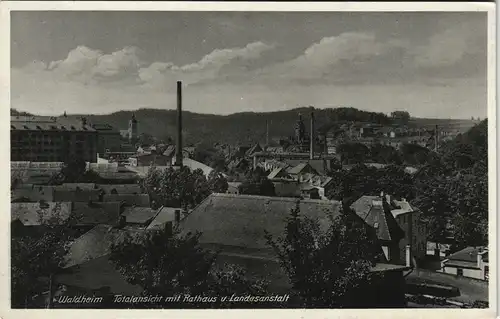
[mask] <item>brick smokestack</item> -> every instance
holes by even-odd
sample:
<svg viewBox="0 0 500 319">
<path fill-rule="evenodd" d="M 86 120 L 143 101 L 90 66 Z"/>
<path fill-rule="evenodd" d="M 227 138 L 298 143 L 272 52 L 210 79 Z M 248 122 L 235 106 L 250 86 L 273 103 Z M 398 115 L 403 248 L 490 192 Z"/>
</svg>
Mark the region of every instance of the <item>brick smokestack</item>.
<svg viewBox="0 0 500 319">
<path fill-rule="evenodd" d="M 183 158 L 182 135 L 182 83 L 181 81 L 177 81 L 177 135 L 175 161 L 175 166 L 182 167 L 183 163 L 182 164 Z"/>
<path fill-rule="evenodd" d="M 314 108 L 312 108 L 311 112 L 310 137 L 310 158 L 311 160 L 314 159 L 314 123 Z"/>
</svg>

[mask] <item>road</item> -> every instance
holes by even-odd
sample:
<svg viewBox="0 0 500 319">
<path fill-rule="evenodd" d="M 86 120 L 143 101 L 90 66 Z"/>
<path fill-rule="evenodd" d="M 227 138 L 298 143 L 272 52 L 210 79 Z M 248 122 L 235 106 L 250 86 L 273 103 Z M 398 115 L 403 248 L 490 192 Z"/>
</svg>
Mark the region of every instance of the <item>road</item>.
<svg viewBox="0 0 500 319">
<path fill-rule="evenodd" d="M 408 278 L 415 281 L 427 281 L 444 285 L 457 287 L 460 291 L 460 296 L 448 298 L 449 299 L 467 303 L 471 303 L 477 300 L 488 301 L 488 284 L 480 281 L 465 279 L 467 278 L 459 278 L 449 275 L 426 270 L 415 270 L 410 275 L 409 273 Z"/>
</svg>

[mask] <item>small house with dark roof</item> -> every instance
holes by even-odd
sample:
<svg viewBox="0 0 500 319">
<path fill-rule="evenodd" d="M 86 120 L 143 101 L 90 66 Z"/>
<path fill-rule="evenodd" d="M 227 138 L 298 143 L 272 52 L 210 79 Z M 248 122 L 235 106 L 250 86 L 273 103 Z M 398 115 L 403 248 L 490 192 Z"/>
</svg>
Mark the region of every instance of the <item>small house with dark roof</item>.
<svg viewBox="0 0 500 319">
<path fill-rule="evenodd" d="M 147 230 L 155 230 L 164 229 L 167 223 L 172 223 L 173 226 L 177 226 L 184 217 L 186 216 L 187 212 L 179 208 L 169 207 L 161 207 L 154 218 L 147 227 Z"/>
<path fill-rule="evenodd" d="M 487 247 L 467 247 L 449 256 L 441 262 L 441 268 L 440 272 L 456 275 L 458 277 L 466 277 L 488 281 L 489 277 L 489 258 L 488 253 L 489 251 Z"/>
<path fill-rule="evenodd" d="M 106 194 L 102 196 L 103 203 L 104 202 L 120 202 L 124 204 L 126 206 L 149 207 L 150 207 L 150 198 L 148 194 Z"/>
<path fill-rule="evenodd" d="M 391 263 L 402 264 L 406 264 L 407 262 L 406 250 L 404 255 L 401 255 L 399 247 L 400 241 L 404 238 L 405 234 L 398 224 L 391 212 L 389 205 L 384 198 L 373 196 L 363 196 L 353 203 L 350 207 L 358 216 L 363 221 L 368 225 L 373 228 L 382 246 L 382 248 L 386 257 Z"/>
<path fill-rule="evenodd" d="M 310 165 L 306 162 L 302 162 L 292 167 L 287 170 L 287 173 L 293 178 L 297 179 L 300 175 L 308 173 L 314 174 L 318 174 L 318 172 Z"/>
<path fill-rule="evenodd" d="M 75 225 L 75 226 L 86 227 L 89 229 L 101 224 L 110 224 L 112 225 L 118 223 L 120 215 L 123 209 L 123 204 L 120 202 L 76 202 L 72 204 L 71 223 Z"/>
<path fill-rule="evenodd" d="M 154 209 L 147 207 L 126 207 L 122 215 L 125 217 L 125 224 L 129 226 L 143 228 L 147 227 L 156 216 L 159 212 L 159 209 Z"/>
</svg>

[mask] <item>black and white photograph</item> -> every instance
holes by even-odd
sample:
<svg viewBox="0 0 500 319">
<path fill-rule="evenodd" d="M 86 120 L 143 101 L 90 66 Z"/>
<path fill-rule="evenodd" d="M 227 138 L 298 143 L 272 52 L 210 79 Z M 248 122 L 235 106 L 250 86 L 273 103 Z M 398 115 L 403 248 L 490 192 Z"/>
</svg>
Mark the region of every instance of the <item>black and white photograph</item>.
<svg viewBox="0 0 500 319">
<path fill-rule="evenodd" d="M 496 126 L 492 80 L 494 49 L 491 35 L 494 4 L 484 4 L 472 10 L 358 10 L 286 10 L 257 10 L 240 10 L 228 3 L 227 10 L 153 9 L 105 10 L 76 4 L 54 10 L 9 8 L 9 55 L 10 159 L 10 219 L 3 222 L 9 243 L 5 243 L 10 309 L 399 309 L 403 308 L 490 309 L 496 304 L 495 260 L 496 225 L 491 223 L 496 209 L 496 170 L 491 125 Z"/>
</svg>

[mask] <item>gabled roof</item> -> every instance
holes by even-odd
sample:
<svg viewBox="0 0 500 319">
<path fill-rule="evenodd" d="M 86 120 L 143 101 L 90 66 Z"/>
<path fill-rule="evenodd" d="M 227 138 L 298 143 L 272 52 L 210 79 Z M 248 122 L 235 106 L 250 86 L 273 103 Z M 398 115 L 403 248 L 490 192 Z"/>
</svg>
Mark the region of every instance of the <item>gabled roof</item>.
<svg viewBox="0 0 500 319">
<path fill-rule="evenodd" d="M 325 160 L 321 159 L 315 159 L 311 160 L 311 159 L 296 160 L 290 159 L 286 159 L 285 162 L 292 167 L 300 164 L 307 163 L 316 173 L 317 174 L 326 174 L 325 165 Z"/>
<path fill-rule="evenodd" d="M 88 124 L 83 125 L 82 121 L 78 119 L 67 117 L 34 116 L 11 116 L 10 119 L 11 131 L 21 130 L 26 131 L 46 131 L 69 132 L 95 132 L 97 131 Z"/>
<path fill-rule="evenodd" d="M 245 152 L 246 156 L 251 156 L 255 153 L 258 152 L 262 152 L 263 150 L 259 143 L 258 143 L 254 145 L 251 148 Z"/>
<path fill-rule="evenodd" d="M 225 194 L 211 194 L 186 217 L 180 224 L 184 232 L 202 231 L 200 243 L 209 244 L 234 246 L 246 249 L 266 251 L 270 249 L 264 236 L 266 230 L 274 237 L 283 235 L 286 223 L 286 218 L 290 215 L 290 210 L 296 207 L 297 199 L 291 198 Z M 301 215 L 317 218 L 322 226 L 326 229 L 330 224 L 331 218 L 338 216 L 341 212 L 341 203 L 336 201 L 314 200 L 300 200 Z"/>
<path fill-rule="evenodd" d="M 66 256 L 67 260 L 66 269 L 75 265 L 82 264 L 93 259 L 108 255 L 111 253 L 111 244 L 118 244 L 124 240 L 126 233 L 136 238 L 144 232 L 139 231 L 119 229 L 109 225 L 97 225 L 97 226 L 73 241 L 69 249 L 68 255 Z"/>
<path fill-rule="evenodd" d="M 124 276 L 120 274 L 113 264 L 108 255 L 105 255 L 71 267 L 66 269 L 64 273 L 57 275 L 57 282 L 60 284 L 88 291 L 95 291 L 107 287 L 112 294 L 118 294 L 132 296 L 138 296 L 142 293 L 143 288 L 137 285 L 133 285 L 128 282 Z"/>
<path fill-rule="evenodd" d="M 396 200 L 393 200 L 394 204 L 399 208 L 395 208 L 391 210 L 391 212 L 395 218 L 396 217 L 399 215 L 411 212 L 415 212 L 419 211 L 418 208 L 415 207 L 405 200 L 400 201 Z"/>
<path fill-rule="evenodd" d="M 84 190 L 92 190 L 96 188 L 96 184 L 94 183 L 65 183 L 63 184 L 54 186 L 54 190 L 59 191 L 76 191 L 77 189 Z"/>
<path fill-rule="evenodd" d="M 180 209 L 179 208 L 167 207 L 162 207 L 154 218 L 149 225 L 148 224 L 147 230 L 158 229 L 162 228 L 167 222 L 171 222 L 175 221 L 175 211 Z"/>
<path fill-rule="evenodd" d="M 272 179 L 280 177 L 283 177 L 288 175 L 286 171 L 283 167 L 277 167 L 279 168 L 275 168 L 268 176 L 268 179 Z"/>
<path fill-rule="evenodd" d="M 150 207 L 127 207 L 122 215 L 126 218 L 126 223 L 137 224 L 146 224 L 152 220 L 153 220 L 156 215 L 158 214 L 158 210 L 149 208 Z"/>
<path fill-rule="evenodd" d="M 365 223 L 374 228 L 380 240 L 391 241 L 398 241 L 404 237 L 404 232 L 399 226 L 393 215 L 390 212 L 388 207 L 385 207 L 381 197 L 375 196 L 363 196 L 350 206 Z"/>
<path fill-rule="evenodd" d="M 471 247 L 469 246 L 447 257 L 448 260 L 453 261 L 461 261 L 472 262 L 476 263 L 477 261 L 477 256 L 478 254 L 487 250 L 485 247 Z"/>
<path fill-rule="evenodd" d="M 301 162 L 295 166 L 289 169 L 288 168 L 288 173 L 294 175 L 296 175 L 307 172 L 315 172 L 314 168 L 313 168 L 306 162 Z"/>
<path fill-rule="evenodd" d="M 114 190 L 119 194 L 141 194 L 142 192 L 140 185 L 136 184 L 124 184 L 108 185 L 102 184 L 104 185 L 96 185 L 97 189 L 102 189 L 105 193 L 106 194 L 111 194 Z"/>
<path fill-rule="evenodd" d="M 32 202 L 37 202 L 41 200 L 48 202 L 52 202 L 54 200 L 54 196 L 53 187 L 49 186 L 28 184 L 30 185 L 21 185 L 15 189 L 11 193 L 11 201 L 18 199 L 25 198 Z"/>
<path fill-rule="evenodd" d="M 107 194 L 103 196 L 103 202 L 123 202 L 128 206 L 132 206 L 134 205 L 140 207 L 150 207 L 150 198 L 148 194 Z"/>
<path fill-rule="evenodd" d="M 11 221 L 18 220 L 25 226 L 36 226 L 40 225 L 44 222 L 49 222 L 52 218 L 56 218 L 57 220 L 62 222 L 69 219 L 71 212 L 71 202 L 46 202 L 44 203 L 11 203 Z"/>
<path fill-rule="evenodd" d="M 68 202 L 82 202 L 95 201 L 95 202 L 99 201 L 99 190 L 94 189 L 92 190 L 54 190 L 54 201 L 59 202 L 67 201 Z"/>
<path fill-rule="evenodd" d="M 79 202 L 75 202 L 73 205 L 71 217 L 72 217 L 72 222 L 83 225 L 111 224 L 117 223 L 119 217 L 122 205 L 120 202 L 93 202 L 89 203 Z"/>
</svg>

